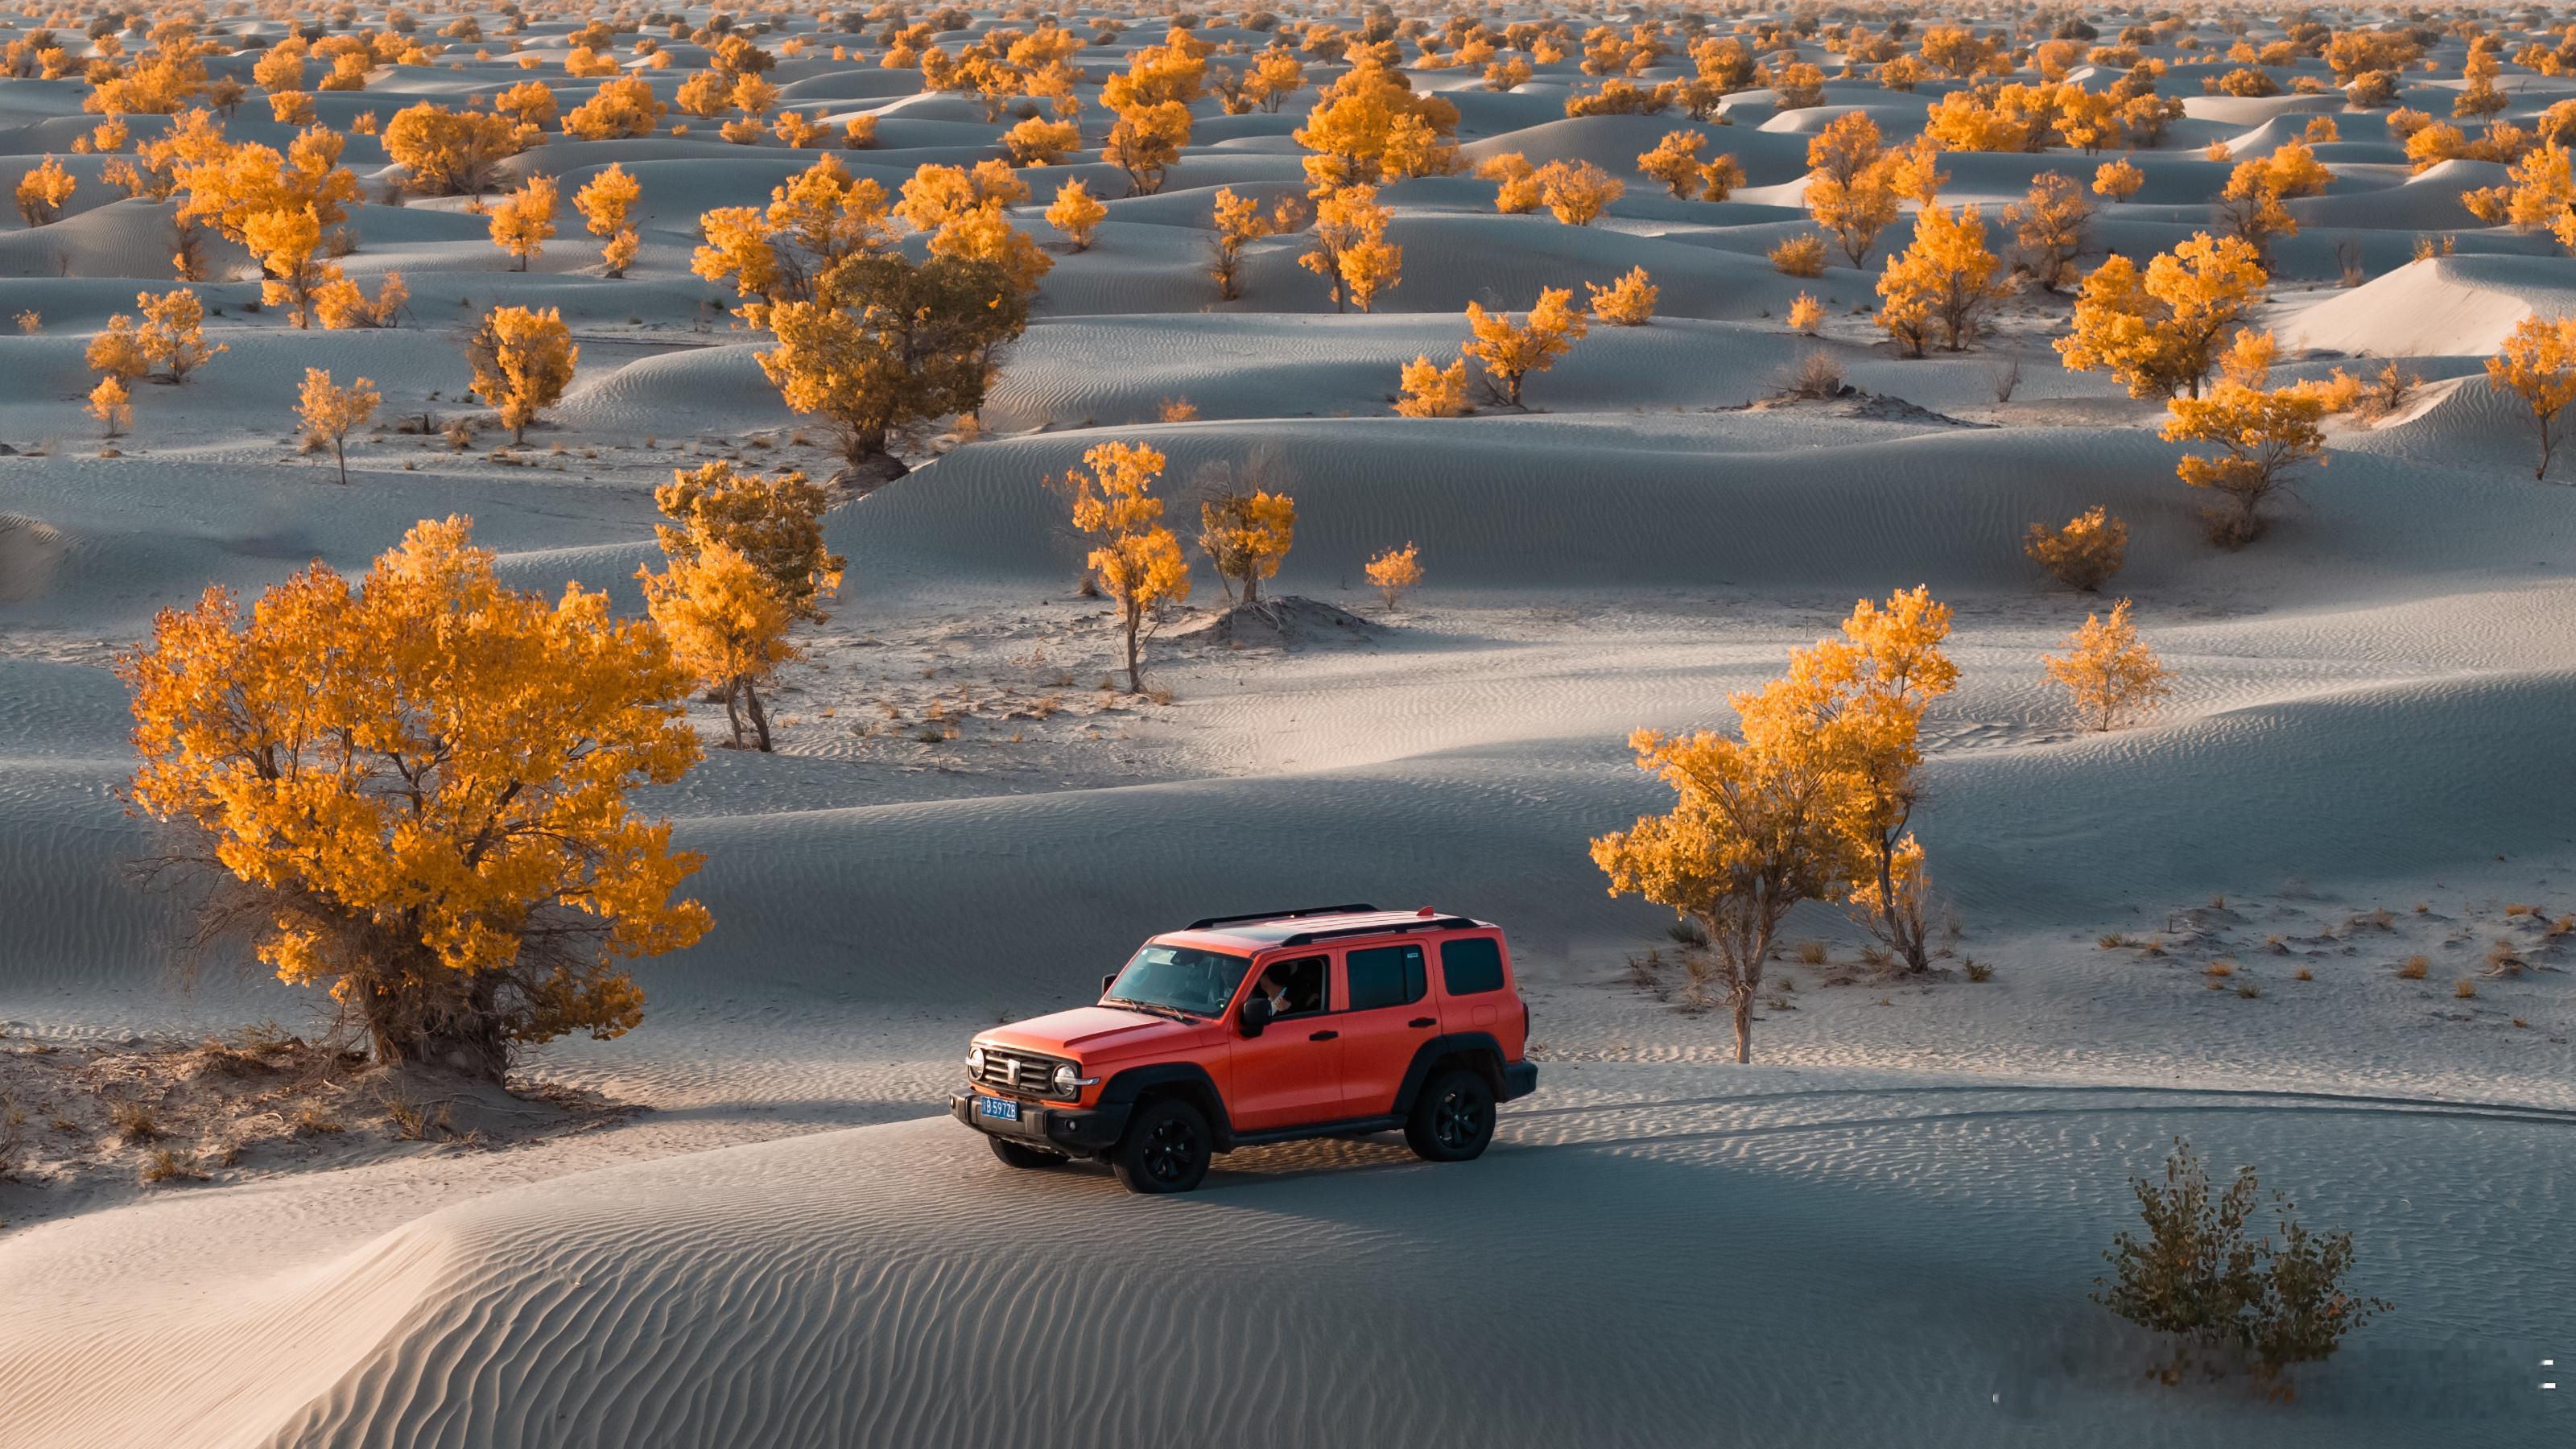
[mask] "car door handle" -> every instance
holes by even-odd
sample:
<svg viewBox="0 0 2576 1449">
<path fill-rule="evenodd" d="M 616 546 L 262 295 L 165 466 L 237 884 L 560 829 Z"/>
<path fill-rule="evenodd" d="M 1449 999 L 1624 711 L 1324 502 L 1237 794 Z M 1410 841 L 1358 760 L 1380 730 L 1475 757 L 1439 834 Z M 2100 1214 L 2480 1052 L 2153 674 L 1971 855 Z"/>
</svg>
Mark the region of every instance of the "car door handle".
<svg viewBox="0 0 2576 1449">
<path fill-rule="evenodd" d="M 1420 1028 L 1433 1026 L 1437 1024 L 1437 1017 L 1420 1017 L 1412 1019 L 1408 1023 L 1409 1028 Z"/>
<path fill-rule="evenodd" d="M 1315 1042 L 1327 1041 L 1337 1039 L 1339 1034 L 1334 1030 L 1322 1030 L 1311 1033 L 1308 1039 Z"/>
</svg>

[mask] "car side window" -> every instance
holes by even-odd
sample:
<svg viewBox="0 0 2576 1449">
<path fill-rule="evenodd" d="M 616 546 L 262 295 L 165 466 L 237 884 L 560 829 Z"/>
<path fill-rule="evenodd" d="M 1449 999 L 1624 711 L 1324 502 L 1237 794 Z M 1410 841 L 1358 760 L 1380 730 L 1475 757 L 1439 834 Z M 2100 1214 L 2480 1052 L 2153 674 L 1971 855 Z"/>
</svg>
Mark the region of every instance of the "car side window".
<svg viewBox="0 0 2576 1449">
<path fill-rule="evenodd" d="M 1404 1005 L 1421 1000 L 1428 988 L 1424 951 L 1418 943 L 1393 946 L 1350 950 L 1345 954 L 1348 1010 L 1359 1011 Z"/>
<path fill-rule="evenodd" d="M 1255 987 L 1255 994 L 1271 1000 L 1274 1019 L 1320 1013 L 1329 1009 L 1329 957 L 1319 955 L 1275 961 L 1265 969 Z"/>
<path fill-rule="evenodd" d="M 1491 937 L 1467 937 L 1441 943 L 1441 957 L 1444 989 L 1449 996 L 1464 996 L 1501 990 L 1505 983 L 1499 944 Z"/>
</svg>

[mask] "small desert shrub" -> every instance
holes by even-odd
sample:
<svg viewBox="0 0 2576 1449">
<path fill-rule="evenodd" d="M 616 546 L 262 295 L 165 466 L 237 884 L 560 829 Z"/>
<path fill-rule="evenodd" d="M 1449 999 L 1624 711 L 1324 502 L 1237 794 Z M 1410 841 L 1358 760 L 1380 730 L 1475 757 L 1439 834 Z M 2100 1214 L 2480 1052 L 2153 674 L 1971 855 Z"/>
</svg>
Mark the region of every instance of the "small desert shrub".
<svg viewBox="0 0 2576 1449">
<path fill-rule="evenodd" d="M 1827 945 L 1823 941 L 1809 940 L 1800 942 L 1796 950 L 1797 958 L 1802 964 L 1813 965 L 1821 965 L 1826 963 L 1828 959 Z"/>
<path fill-rule="evenodd" d="M 1824 239 L 1820 236 L 1811 234 L 1782 240 L 1769 250 L 1769 259 L 1778 271 L 1785 275 L 1803 278 L 1814 278 L 1824 271 L 1826 254 Z"/>
<path fill-rule="evenodd" d="M 2352 1293 L 2342 1282 L 2355 1260 L 2349 1232 L 2314 1233 L 2294 1219 L 2295 1204 L 2279 1193 L 2272 1195 L 2279 1236 L 2249 1237 L 2260 1189 L 2255 1169 L 2246 1165 L 2223 1191 L 2213 1193 L 2205 1168 L 2185 1139 L 2177 1137 L 2161 1183 L 2149 1178 L 2131 1179 L 2146 1231 L 2144 1239 L 2122 1230 L 2104 1256 L 2115 1272 L 2097 1280 L 2091 1298 L 2134 1324 L 2171 1337 L 2175 1353 L 2150 1373 L 2171 1385 L 2210 1355 L 2232 1355 L 2268 1381 L 2297 1364 L 2332 1356 L 2345 1336 L 2394 1305 Z"/>
<path fill-rule="evenodd" d="M 1823 400 L 1840 396 L 1844 386 L 1842 369 L 1831 356 L 1821 351 L 1810 351 L 1801 355 L 1782 379 L 1781 395 L 1794 400 Z"/>
<path fill-rule="evenodd" d="M 2427 976 L 2429 969 L 2429 959 L 2422 955 L 2414 955 L 2406 959 L 2399 968 L 2397 973 L 2402 979 L 2421 980 Z"/>
<path fill-rule="evenodd" d="M 1993 967 L 1968 956 L 1963 962 L 1963 969 L 1966 979 L 1972 983 L 1983 983 L 1992 979 L 1994 973 Z"/>
<path fill-rule="evenodd" d="M 109 1109 L 110 1123 L 120 1138 L 130 1144 L 158 1141 L 163 1134 L 150 1107 L 138 1101 L 120 1100 L 111 1103 Z"/>
<path fill-rule="evenodd" d="M 1631 985 L 1641 990 L 1659 991 L 1662 984 L 1663 960 L 1658 949 L 1650 948 L 1641 956 L 1627 957 L 1628 974 Z"/>
<path fill-rule="evenodd" d="M 2235 967 L 2230 960 L 2220 959 L 2211 962 L 2207 968 L 2207 974 L 2213 978 L 2225 978 L 2234 975 Z"/>
<path fill-rule="evenodd" d="M 2519 952 L 2512 943 L 2499 939 L 2491 945 L 2485 956 L 2489 975 L 2518 974 L 2525 963 Z"/>
<path fill-rule="evenodd" d="M 2313 972 L 2307 968 L 2301 968 L 2294 975 L 2294 979 L 2300 981 L 2314 981 Z"/>
<path fill-rule="evenodd" d="M 193 1155 L 179 1153 L 167 1148 L 152 1153 L 138 1173 L 140 1182 L 145 1185 L 152 1185 L 168 1181 L 206 1181 L 206 1174 L 200 1170 Z"/>
<path fill-rule="evenodd" d="M 2130 943 L 2122 933 L 2105 933 L 2097 938 L 2097 944 L 2101 949 L 2108 950 L 2121 949 Z"/>
<path fill-rule="evenodd" d="M 1685 917 L 1677 920 L 1667 928 L 1667 935 L 1678 944 L 1691 949 L 1705 948 L 1708 944 L 1708 937 L 1704 928 L 1695 920 Z"/>
<path fill-rule="evenodd" d="M 307 1103 L 299 1110 L 292 1129 L 296 1136 L 330 1135 L 345 1131 L 344 1122 L 329 1109 L 316 1103 Z"/>
<path fill-rule="evenodd" d="M 451 1132 L 448 1108 L 442 1105 L 436 1108 L 398 1096 L 389 1096 L 383 1103 L 389 1125 L 398 1139 L 410 1141 L 428 1140 L 433 1134 L 447 1135 Z"/>
<path fill-rule="evenodd" d="M 2473 999 L 2479 994 L 2475 983 L 2471 978 L 2463 977 L 2456 982 L 2454 993 L 2455 997 L 2461 999 Z"/>
<path fill-rule="evenodd" d="M 1180 423 L 1196 420 L 1199 415 L 1196 405 L 1186 398 L 1167 397 L 1160 400 L 1158 407 L 1158 420 L 1165 424 Z"/>
<path fill-rule="evenodd" d="M 2239 997 L 2245 999 L 2255 999 L 2260 997 L 2259 985 L 2249 980 L 2238 984 L 2236 991 Z"/>
<path fill-rule="evenodd" d="M 2028 526 L 2023 551 L 2068 587 L 2085 592 L 2095 592 L 2124 565 L 2128 531 L 2125 522 L 2110 515 L 2098 505 L 2054 531 L 2037 522 Z"/>
</svg>

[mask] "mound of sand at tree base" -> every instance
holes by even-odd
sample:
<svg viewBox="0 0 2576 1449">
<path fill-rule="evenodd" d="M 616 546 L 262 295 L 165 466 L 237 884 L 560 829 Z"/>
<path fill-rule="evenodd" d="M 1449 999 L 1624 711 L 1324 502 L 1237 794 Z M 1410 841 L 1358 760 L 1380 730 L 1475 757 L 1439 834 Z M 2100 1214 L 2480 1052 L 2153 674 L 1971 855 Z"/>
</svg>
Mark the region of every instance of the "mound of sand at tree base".
<svg viewBox="0 0 2576 1449">
<path fill-rule="evenodd" d="M 2468 1426 L 2472 1443 L 2537 1442 L 2558 1407 L 2530 1391 L 2532 1349 L 2576 1329 L 2543 1205 L 2565 1189 L 2566 1118 L 2283 1097 L 2187 1096 L 1864 1081 L 1777 1079 L 1766 1096 L 1523 1111 L 1481 1163 L 1428 1168 L 1381 1142 L 1242 1153 L 1190 1199 L 1138 1202 L 1094 1168 L 1011 1174 L 947 1120 L 863 1129 L 603 1171 L 492 1193 L 305 1262 L 274 1261 L 247 1275 L 192 1269 L 176 1293 L 98 1303 L 100 1235 L 76 1221 L 14 1248 L 0 1315 L 0 1420 L 30 1443 L 473 1445 L 1031 1445 L 1694 1442 L 1721 1426 L 1759 1424 L 1766 1444 L 1847 1445 L 1899 1418 L 1908 1445 L 2171 1444 L 2178 1417 L 2206 1442 L 2409 1446 Z M 2177 1398 L 2136 1374 L 2147 1346 L 2076 1294 L 2129 1205 L 2122 1173 L 2156 1163 L 2170 1132 L 2186 1132 L 2223 1161 L 2259 1159 L 2371 1237 L 2368 1286 L 2403 1305 L 2363 1346 L 2301 1376 L 2297 1417 L 2240 1388 Z M 275 1216 L 326 1207 L 306 1190 L 165 1199 L 138 1217 L 135 1235 L 242 1237 Z M 142 1377 L 73 1378 L 69 1361 L 103 1356 L 157 1367 Z M 86 1328 L 68 1339 L 48 1326 L 63 1305 L 81 1305 Z"/>
</svg>

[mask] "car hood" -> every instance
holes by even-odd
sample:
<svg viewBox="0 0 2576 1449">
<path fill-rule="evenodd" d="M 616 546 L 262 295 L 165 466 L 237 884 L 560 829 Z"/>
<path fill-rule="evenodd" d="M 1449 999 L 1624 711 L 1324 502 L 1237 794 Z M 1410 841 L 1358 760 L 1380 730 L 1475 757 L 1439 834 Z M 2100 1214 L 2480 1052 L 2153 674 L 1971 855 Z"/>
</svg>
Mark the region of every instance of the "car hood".
<svg viewBox="0 0 2576 1449">
<path fill-rule="evenodd" d="M 977 1034 L 976 1042 L 1086 1060 L 1126 1055 L 1199 1040 L 1211 1030 L 1208 1024 L 1187 1024 L 1163 1017 L 1117 1007 L 1094 1004 L 1012 1023 Z"/>
</svg>

